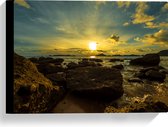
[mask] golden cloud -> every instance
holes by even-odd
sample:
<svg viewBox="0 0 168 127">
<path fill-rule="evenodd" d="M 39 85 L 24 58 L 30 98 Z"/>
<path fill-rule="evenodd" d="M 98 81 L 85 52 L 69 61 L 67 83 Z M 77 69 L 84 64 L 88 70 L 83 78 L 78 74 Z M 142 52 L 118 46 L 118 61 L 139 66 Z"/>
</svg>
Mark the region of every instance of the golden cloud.
<svg viewBox="0 0 168 127">
<path fill-rule="evenodd" d="M 24 0 L 15 0 L 14 2 L 19 5 L 21 6 L 29 9 L 30 7 L 30 5 Z"/>
<path fill-rule="evenodd" d="M 156 23 L 150 22 L 146 22 L 145 24 L 145 28 L 151 28 L 149 29 L 160 28 L 168 28 L 168 23 L 166 22 Z"/>
<path fill-rule="evenodd" d="M 140 24 L 148 22 L 155 20 L 155 17 L 150 15 L 145 14 L 145 11 L 149 9 L 148 5 L 146 4 L 148 3 L 143 2 L 139 2 L 138 4 L 137 2 L 137 7 L 134 16 L 133 14 L 133 19 L 132 23 L 135 24 Z"/>
<path fill-rule="evenodd" d="M 124 8 L 128 8 L 130 6 L 131 2 L 127 1 L 118 1 L 117 4 L 119 8 L 126 7 Z"/>
<path fill-rule="evenodd" d="M 160 44 L 158 45 L 168 44 L 168 30 L 160 29 L 162 30 L 160 30 L 157 32 L 153 34 L 148 34 L 146 35 L 142 38 L 137 41 L 139 41 L 151 44 Z"/>
</svg>

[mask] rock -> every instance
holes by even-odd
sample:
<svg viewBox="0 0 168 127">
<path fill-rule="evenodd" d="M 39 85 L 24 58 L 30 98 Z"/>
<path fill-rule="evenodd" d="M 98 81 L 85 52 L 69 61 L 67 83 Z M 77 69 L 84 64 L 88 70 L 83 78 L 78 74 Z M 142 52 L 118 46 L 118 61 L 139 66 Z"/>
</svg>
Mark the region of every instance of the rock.
<svg viewBox="0 0 168 127">
<path fill-rule="evenodd" d="M 159 67 L 157 66 L 153 66 L 155 67 L 149 67 L 141 69 L 140 72 L 145 73 L 150 70 L 159 71 Z"/>
<path fill-rule="evenodd" d="M 162 69 L 160 70 L 159 71 L 159 72 L 164 74 L 168 74 L 168 70 L 166 69 Z"/>
<path fill-rule="evenodd" d="M 116 65 L 114 66 L 111 67 L 113 68 L 121 70 L 124 69 L 124 66 L 122 65 Z"/>
<path fill-rule="evenodd" d="M 63 72 L 57 72 L 59 73 L 47 74 L 46 77 L 52 81 L 53 85 L 57 85 L 58 87 L 58 85 L 61 86 L 63 86 L 66 90 L 66 74 Z"/>
<path fill-rule="evenodd" d="M 60 97 L 61 93 L 59 86 L 57 86 L 53 87 L 52 83 L 40 73 L 38 71 L 35 65 L 29 60 L 25 58 L 14 53 L 14 94 L 13 92 L 14 98 L 14 112 L 17 113 L 37 113 L 44 112 L 48 111 L 49 107 L 57 102 Z M 53 89 L 55 93 L 54 99 L 55 98 L 52 102 L 50 101 L 52 97 L 51 96 L 52 91 L 53 93 Z M 50 105 L 47 104 L 51 103 L 50 104 Z"/>
<path fill-rule="evenodd" d="M 103 60 L 94 58 L 93 59 L 89 59 L 90 61 L 99 62 L 103 62 Z"/>
<path fill-rule="evenodd" d="M 40 63 L 42 64 L 38 64 L 37 67 L 39 71 L 40 72 L 44 74 L 44 75 L 49 74 L 60 72 L 64 72 L 65 69 L 61 66 L 49 63 Z"/>
<path fill-rule="evenodd" d="M 123 94 L 123 88 L 122 84 L 123 80 L 122 76 L 119 70 L 110 68 L 100 67 L 80 67 L 82 68 L 77 68 L 73 70 L 68 71 L 67 74 L 67 87 L 75 94 L 82 97 L 97 99 L 104 100 L 113 100 L 118 98 L 122 96 Z"/>
<path fill-rule="evenodd" d="M 143 81 L 141 79 L 137 78 L 131 78 L 127 80 L 130 82 L 132 82 L 143 83 Z"/>
<path fill-rule="evenodd" d="M 67 64 L 67 68 L 69 69 L 73 69 L 79 67 L 79 65 L 78 64 L 74 62 L 71 62 Z"/>
<path fill-rule="evenodd" d="M 107 56 L 105 54 L 101 53 L 99 54 L 95 56 Z"/>
<path fill-rule="evenodd" d="M 149 103 L 147 102 L 137 103 L 130 105 L 120 108 L 118 108 L 111 106 L 106 107 L 104 112 L 109 113 L 121 113 L 136 112 L 167 112 L 168 110 L 168 106 L 162 102 L 158 101 L 154 102 L 156 101 L 153 101 Z"/>
<path fill-rule="evenodd" d="M 56 65 L 61 65 L 63 63 L 64 59 L 60 58 L 54 59 L 50 57 L 42 57 L 36 58 L 32 57 L 34 58 L 29 58 L 29 61 L 30 59 L 33 63 L 37 63 L 42 64 L 52 63 Z"/>
<path fill-rule="evenodd" d="M 58 59 L 54 59 L 49 62 L 52 63 L 56 65 L 61 65 L 64 61 L 64 59 L 60 58 L 56 58 Z"/>
<path fill-rule="evenodd" d="M 168 50 L 163 50 L 158 53 L 160 56 L 168 56 Z"/>
<path fill-rule="evenodd" d="M 160 62 L 160 56 L 157 54 L 147 54 L 141 58 L 137 58 L 130 61 L 130 64 L 133 65 L 148 66 L 158 66 Z"/>
<path fill-rule="evenodd" d="M 81 60 L 83 61 L 78 62 L 78 66 L 81 67 L 85 67 L 90 66 L 94 67 L 98 65 L 94 62 L 92 62 L 85 60 Z"/>
<path fill-rule="evenodd" d="M 150 70 L 145 73 L 147 79 L 154 81 L 159 81 L 163 82 L 166 77 L 166 75 L 160 72 L 154 70 Z"/>
<path fill-rule="evenodd" d="M 118 62 L 123 62 L 125 60 L 121 59 L 113 58 L 114 59 L 110 59 L 109 62 L 115 62 L 120 61 Z"/>
</svg>

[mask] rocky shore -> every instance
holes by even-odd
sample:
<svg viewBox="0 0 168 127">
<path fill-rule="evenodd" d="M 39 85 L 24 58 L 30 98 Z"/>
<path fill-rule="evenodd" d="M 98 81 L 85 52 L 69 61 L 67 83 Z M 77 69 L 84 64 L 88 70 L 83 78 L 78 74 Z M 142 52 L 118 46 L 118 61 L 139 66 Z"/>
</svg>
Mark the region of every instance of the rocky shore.
<svg viewBox="0 0 168 127">
<path fill-rule="evenodd" d="M 107 67 L 103 66 L 103 60 L 95 58 L 90 59 L 82 58 L 78 63 L 74 62 L 64 63 L 64 59 L 60 58 L 56 58 L 56 59 L 48 57 L 32 58 L 27 59 L 14 53 L 14 111 L 22 113 L 24 112 L 29 113 L 52 112 L 121 112 L 164 112 L 168 111 L 168 104 L 162 99 L 159 100 L 156 96 L 159 93 L 155 91 L 152 94 L 150 87 L 155 88 L 152 83 L 157 84 L 161 84 L 165 82 L 168 72 L 168 70 L 163 67 L 159 66 L 160 60 L 160 56 L 157 54 L 148 54 L 140 58 L 130 60 L 130 66 L 135 70 L 128 70 L 122 63 L 125 59 L 110 59 L 109 62 L 120 62 L 120 64 L 114 65 Z M 131 76 L 129 77 L 125 77 L 128 72 Z M 155 96 L 148 96 L 149 93 Z M 160 88 L 163 86 L 159 85 L 157 86 Z M 168 90 L 167 86 L 163 87 Z M 162 95 L 166 97 L 166 94 Z"/>
</svg>

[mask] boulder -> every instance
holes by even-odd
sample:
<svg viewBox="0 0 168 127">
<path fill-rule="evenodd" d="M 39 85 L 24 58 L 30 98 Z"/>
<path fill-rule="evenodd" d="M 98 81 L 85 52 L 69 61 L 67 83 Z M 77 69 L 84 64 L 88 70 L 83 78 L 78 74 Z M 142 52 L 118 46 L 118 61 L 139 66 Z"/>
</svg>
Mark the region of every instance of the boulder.
<svg viewBox="0 0 168 127">
<path fill-rule="evenodd" d="M 121 70 L 124 69 L 124 66 L 122 65 L 116 65 L 114 66 L 111 67 L 113 68 Z"/>
<path fill-rule="evenodd" d="M 138 73 L 135 74 L 135 77 L 137 77 L 141 79 L 145 79 L 153 81 L 156 81 L 163 82 L 166 77 L 166 72 L 165 71 L 161 71 L 163 70 L 162 67 L 158 66 L 154 67 L 149 67 L 141 69 Z"/>
<path fill-rule="evenodd" d="M 94 67 L 98 65 L 94 62 L 85 60 L 81 60 L 83 61 L 78 62 L 78 66 L 81 67 L 85 67 L 90 66 Z"/>
<path fill-rule="evenodd" d="M 63 72 L 65 69 L 61 66 L 50 63 L 43 63 L 36 65 L 39 71 L 40 72 L 44 74 L 44 75 L 49 74 L 60 72 Z"/>
<path fill-rule="evenodd" d="M 131 66 L 132 65 L 147 66 L 158 66 L 160 62 L 160 56 L 157 54 L 147 54 L 141 58 L 137 58 L 130 61 Z"/>
<path fill-rule="evenodd" d="M 58 85 L 64 87 L 62 88 L 66 89 L 66 74 L 63 72 L 57 72 L 59 73 L 48 74 L 45 76 L 49 79 L 50 79 L 53 84 L 53 85 L 57 85 L 58 87 Z"/>
<path fill-rule="evenodd" d="M 67 87 L 76 95 L 83 97 L 97 99 L 104 100 L 110 100 L 110 101 L 118 98 L 122 96 L 123 94 L 123 88 L 122 84 L 123 80 L 122 76 L 119 70 L 110 68 L 102 67 L 80 67 L 82 68 L 77 68 L 73 70 L 69 70 L 67 73 Z"/>
<path fill-rule="evenodd" d="M 16 54 L 14 54 L 14 89 L 13 93 L 14 97 L 14 112 L 17 113 L 34 113 L 47 112 L 49 108 L 57 102 L 60 97 L 61 93 L 59 86 L 53 86 L 51 82 L 40 73 L 38 71 L 35 65 L 29 60 L 23 57 Z M 51 95 L 51 93 L 55 95 L 54 98 Z M 52 97 L 52 102 L 51 100 Z"/>
<path fill-rule="evenodd" d="M 78 64 L 74 62 L 71 62 L 67 64 L 67 68 L 69 69 L 73 69 L 79 67 L 79 65 Z"/>
<path fill-rule="evenodd" d="M 167 76 L 163 73 L 153 70 L 150 70 L 145 73 L 147 79 L 154 81 L 158 81 L 163 82 L 166 77 Z"/>
</svg>

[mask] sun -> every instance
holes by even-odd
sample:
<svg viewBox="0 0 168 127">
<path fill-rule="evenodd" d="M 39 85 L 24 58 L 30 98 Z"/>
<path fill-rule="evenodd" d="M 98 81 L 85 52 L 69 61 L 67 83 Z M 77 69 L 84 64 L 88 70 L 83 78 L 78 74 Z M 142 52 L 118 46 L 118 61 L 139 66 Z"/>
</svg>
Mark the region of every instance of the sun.
<svg viewBox="0 0 168 127">
<path fill-rule="evenodd" d="M 97 49 L 97 43 L 95 42 L 89 42 L 89 49 L 93 51 Z"/>
</svg>

